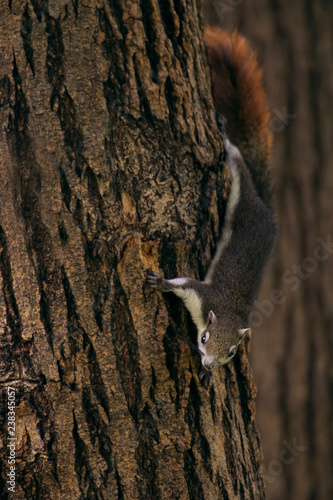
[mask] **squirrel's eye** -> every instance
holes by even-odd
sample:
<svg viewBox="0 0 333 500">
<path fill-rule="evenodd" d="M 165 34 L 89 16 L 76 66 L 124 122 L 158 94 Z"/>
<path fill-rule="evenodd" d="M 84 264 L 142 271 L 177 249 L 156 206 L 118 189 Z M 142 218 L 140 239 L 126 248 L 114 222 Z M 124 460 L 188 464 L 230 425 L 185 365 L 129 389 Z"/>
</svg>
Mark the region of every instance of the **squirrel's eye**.
<svg viewBox="0 0 333 500">
<path fill-rule="evenodd" d="M 209 338 L 209 333 L 207 330 L 204 335 L 201 338 L 201 343 L 204 344 Z"/>
</svg>

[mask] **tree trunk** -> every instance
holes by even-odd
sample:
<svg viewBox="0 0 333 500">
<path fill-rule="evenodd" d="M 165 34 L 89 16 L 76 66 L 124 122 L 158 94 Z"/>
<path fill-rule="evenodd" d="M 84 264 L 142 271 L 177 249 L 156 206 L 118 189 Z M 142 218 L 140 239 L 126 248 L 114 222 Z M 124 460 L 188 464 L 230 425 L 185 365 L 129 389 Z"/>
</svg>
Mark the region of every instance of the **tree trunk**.
<svg viewBox="0 0 333 500">
<path fill-rule="evenodd" d="M 145 287 L 145 272 L 148 267 L 172 277 L 180 273 L 202 279 L 216 246 L 229 180 L 219 161 L 222 146 L 215 120 L 202 29 L 200 6 L 191 1 L 60 2 L 32 0 L 25 3 L 11 0 L 1 6 L 0 27 L 0 95 L 1 129 L 0 207 L 1 445 L 1 498 L 30 499 L 264 499 L 262 456 L 254 417 L 256 392 L 244 348 L 231 364 L 217 371 L 209 391 L 199 383 L 200 361 L 182 338 L 195 336 L 195 328 L 180 301 L 172 296 L 165 297 Z"/>
<path fill-rule="evenodd" d="M 276 250 L 259 299 L 258 323 L 263 323 L 254 333 L 251 354 L 255 379 L 259 386 L 258 411 L 258 424 L 262 438 L 266 469 L 267 496 L 271 500 L 327 500 L 333 498 L 333 367 L 332 363 L 333 345 L 333 258 L 332 203 L 333 181 L 333 117 L 332 113 L 333 91 L 333 59 L 332 54 L 333 2 L 299 0 L 295 2 L 259 0 L 251 2 L 235 2 L 226 1 L 207 4 L 208 22 L 225 27 L 238 27 L 259 51 L 265 70 L 266 85 L 272 112 L 271 127 L 275 137 L 274 172 L 280 233 Z M 281 291 L 279 300 L 274 302 L 272 293 L 273 289 Z"/>
</svg>

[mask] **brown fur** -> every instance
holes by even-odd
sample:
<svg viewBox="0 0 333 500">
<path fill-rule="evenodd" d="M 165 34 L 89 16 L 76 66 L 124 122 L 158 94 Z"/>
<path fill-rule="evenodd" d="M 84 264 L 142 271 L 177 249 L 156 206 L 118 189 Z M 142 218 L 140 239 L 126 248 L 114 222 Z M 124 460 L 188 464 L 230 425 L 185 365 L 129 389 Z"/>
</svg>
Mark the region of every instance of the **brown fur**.
<svg viewBox="0 0 333 500">
<path fill-rule="evenodd" d="M 272 138 L 269 128 L 270 113 L 262 83 L 262 71 L 258 64 L 256 55 L 251 49 L 247 40 L 236 32 L 230 34 L 217 28 L 210 27 L 205 29 L 205 41 L 207 49 L 212 81 L 212 87 L 217 111 L 227 119 L 227 134 L 232 143 L 238 146 L 247 164 L 260 195 L 265 198 L 267 170 L 271 155 Z"/>
</svg>

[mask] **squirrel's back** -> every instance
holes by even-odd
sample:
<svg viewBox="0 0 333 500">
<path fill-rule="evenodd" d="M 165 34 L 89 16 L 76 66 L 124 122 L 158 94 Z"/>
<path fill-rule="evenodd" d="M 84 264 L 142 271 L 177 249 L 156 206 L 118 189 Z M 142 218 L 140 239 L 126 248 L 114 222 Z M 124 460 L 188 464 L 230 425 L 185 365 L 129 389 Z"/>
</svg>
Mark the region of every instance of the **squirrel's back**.
<svg viewBox="0 0 333 500">
<path fill-rule="evenodd" d="M 270 113 L 262 83 L 262 71 L 258 64 L 256 55 L 251 49 L 247 40 L 236 32 L 230 34 L 217 28 L 205 28 L 205 41 L 207 48 L 209 64 L 211 72 L 213 94 L 217 111 L 227 119 L 227 134 L 232 143 L 238 147 L 250 171 L 257 193 L 267 206 L 270 207 L 272 198 L 270 180 L 268 169 L 271 157 L 272 138 L 269 128 Z"/>
</svg>

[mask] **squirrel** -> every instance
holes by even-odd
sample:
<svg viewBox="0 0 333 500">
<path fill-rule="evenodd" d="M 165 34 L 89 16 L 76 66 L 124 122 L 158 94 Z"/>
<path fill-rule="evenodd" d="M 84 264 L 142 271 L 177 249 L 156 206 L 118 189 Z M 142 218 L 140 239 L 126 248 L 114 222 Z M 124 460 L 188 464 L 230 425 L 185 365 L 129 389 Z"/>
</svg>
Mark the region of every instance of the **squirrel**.
<svg viewBox="0 0 333 500">
<path fill-rule="evenodd" d="M 204 370 L 200 377 L 221 365 L 228 363 L 234 356 L 241 341 L 250 330 L 250 314 L 259 290 L 265 266 L 272 252 L 276 234 L 276 227 L 272 199 L 270 169 L 272 138 L 269 129 L 270 115 L 262 82 L 262 71 L 258 64 L 256 56 L 245 38 L 236 32 L 229 34 L 217 28 L 209 28 L 204 32 L 211 75 L 213 95 L 218 116 L 222 115 L 224 123 L 220 127 L 224 141 L 224 160 L 231 174 L 232 183 L 221 234 L 214 257 L 203 282 L 184 277 L 165 279 L 155 272 L 148 271 L 146 281 L 149 286 L 163 292 L 172 292 L 183 300 L 197 328 L 198 334 L 197 342 Z"/>
</svg>

